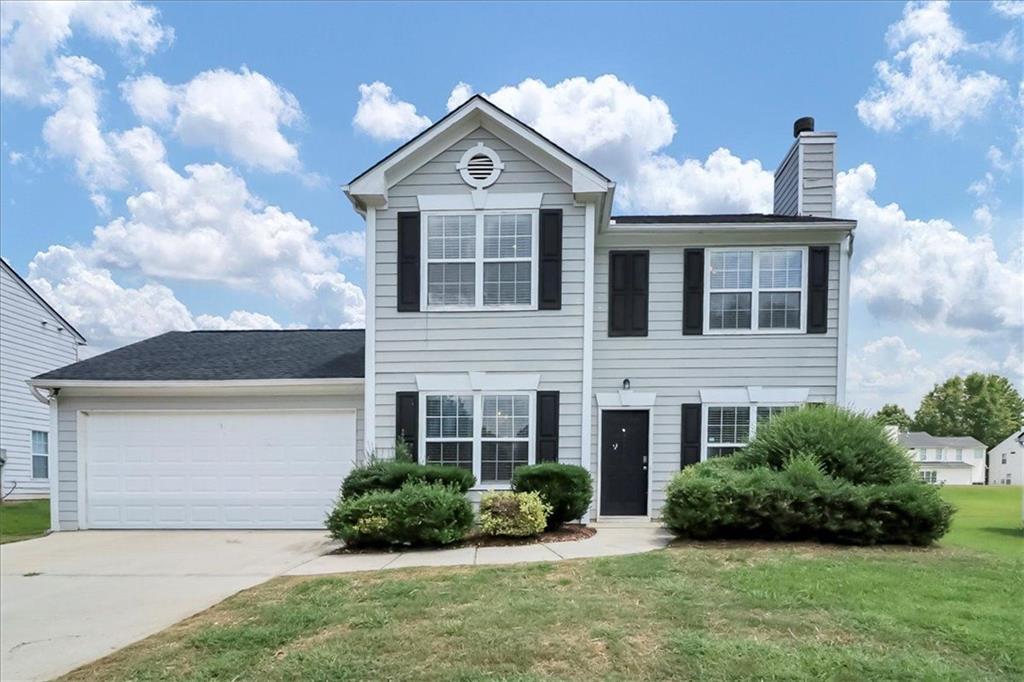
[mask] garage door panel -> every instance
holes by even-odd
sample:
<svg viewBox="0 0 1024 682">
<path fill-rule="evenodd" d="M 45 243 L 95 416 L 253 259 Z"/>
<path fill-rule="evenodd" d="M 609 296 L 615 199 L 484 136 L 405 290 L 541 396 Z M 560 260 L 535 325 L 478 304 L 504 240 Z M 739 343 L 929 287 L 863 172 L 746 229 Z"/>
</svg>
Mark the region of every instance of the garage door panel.
<svg viewBox="0 0 1024 682">
<path fill-rule="evenodd" d="M 350 412 L 306 411 L 276 412 L 205 411 L 199 412 L 92 413 L 88 416 L 86 446 L 87 524 L 96 528 L 320 528 L 336 496 L 341 480 L 352 468 L 355 456 L 355 416 Z"/>
</svg>

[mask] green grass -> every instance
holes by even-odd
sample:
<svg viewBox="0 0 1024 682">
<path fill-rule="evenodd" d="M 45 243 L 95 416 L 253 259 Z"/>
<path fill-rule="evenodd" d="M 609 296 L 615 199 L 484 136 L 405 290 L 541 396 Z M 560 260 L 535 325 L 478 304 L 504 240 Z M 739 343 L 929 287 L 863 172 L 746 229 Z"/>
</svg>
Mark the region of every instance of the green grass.
<svg viewBox="0 0 1024 682">
<path fill-rule="evenodd" d="M 12 502 L 3 502 L 0 506 L 0 544 L 39 537 L 46 533 L 50 526 L 50 512 L 49 499 Z"/>
<path fill-rule="evenodd" d="M 824 679 L 847 680 L 941 679 L 1004 680 L 1024 677 L 1024 578 L 1019 557 L 1020 538 L 987 528 L 1014 528 L 1014 491 L 946 488 L 963 514 L 942 546 L 931 548 L 850 548 L 803 544 L 741 543 L 680 544 L 663 551 L 625 557 L 506 567 L 423 569 L 302 578 L 278 578 L 234 597 L 165 631 L 70 674 L 69 680 L 503 680 Z"/>
<path fill-rule="evenodd" d="M 1022 486 L 944 486 L 941 491 L 944 498 L 955 505 L 958 510 L 954 516 L 951 530 L 941 541 L 942 546 L 957 546 L 997 553 L 1007 557 L 1024 558 L 1024 532 L 1022 528 Z"/>
</svg>

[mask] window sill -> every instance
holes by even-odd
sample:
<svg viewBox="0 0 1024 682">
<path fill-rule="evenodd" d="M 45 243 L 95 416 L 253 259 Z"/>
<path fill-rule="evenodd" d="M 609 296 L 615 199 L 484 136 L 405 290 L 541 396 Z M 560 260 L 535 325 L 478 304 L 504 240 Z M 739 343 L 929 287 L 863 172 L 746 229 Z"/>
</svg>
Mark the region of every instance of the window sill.
<svg viewBox="0 0 1024 682">
<path fill-rule="evenodd" d="M 472 493 L 482 493 L 504 491 L 510 491 L 512 488 L 511 483 L 494 483 L 496 484 L 482 485 L 475 486 L 468 491 Z"/>
<path fill-rule="evenodd" d="M 703 335 L 710 336 L 771 336 L 802 335 L 808 333 L 803 329 L 756 330 L 749 330 L 745 329 L 739 330 L 721 330 L 703 329 Z M 825 336 L 819 334 L 816 336 Z"/>
<path fill-rule="evenodd" d="M 495 312 L 518 311 L 537 311 L 539 307 L 532 305 L 495 305 L 482 307 L 472 306 L 427 306 L 422 308 L 422 312 L 430 313 L 439 312 Z"/>
</svg>

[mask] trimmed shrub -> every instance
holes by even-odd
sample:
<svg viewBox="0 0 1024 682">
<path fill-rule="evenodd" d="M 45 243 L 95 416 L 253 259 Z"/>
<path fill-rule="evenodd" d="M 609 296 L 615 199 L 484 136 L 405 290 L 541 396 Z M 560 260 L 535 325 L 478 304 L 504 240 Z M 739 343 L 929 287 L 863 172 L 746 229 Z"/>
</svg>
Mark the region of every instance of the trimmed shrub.
<svg viewBox="0 0 1024 682">
<path fill-rule="evenodd" d="M 539 493 L 533 492 L 509 492 L 505 491 L 486 494 L 482 496 L 480 504 L 480 526 L 483 533 L 489 535 L 522 537 L 536 535 L 545 529 L 550 506 L 543 501 Z"/>
<path fill-rule="evenodd" d="M 461 489 L 437 483 L 427 483 L 419 481 L 409 481 L 396 490 L 373 490 L 354 497 L 340 499 L 327 517 L 326 526 L 333 537 L 352 545 L 445 545 L 462 539 L 472 526 L 474 518 L 472 507 Z"/>
<path fill-rule="evenodd" d="M 869 484 L 894 484 L 915 481 L 917 476 L 905 449 L 889 439 L 881 425 L 864 415 L 834 406 L 815 406 L 784 412 L 774 416 L 766 426 L 758 429 L 756 436 L 745 449 L 733 455 L 737 468 L 744 469 L 763 467 L 779 470 L 798 452 L 816 458 L 825 474 L 856 485 Z"/>
<path fill-rule="evenodd" d="M 824 466 L 812 455 L 798 452 L 778 470 L 766 467 L 741 468 L 737 459 L 725 458 L 690 467 L 676 475 L 667 488 L 662 520 L 676 535 L 696 539 L 740 538 L 774 540 L 811 540 L 849 544 L 868 545 L 881 543 L 927 545 L 938 539 L 948 531 L 954 508 L 941 499 L 937 488 L 915 481 L 886 485 L 855 485 L 826 474 Z"/>
<path fill-rule="evenodd" d="M 456 467 L 432 465 L 422 465 L 412 462 L 386 460 L 373 462 L 354 468 L 341 484 L 341 496 L 345 499 L 356 497 L 372 491 L 391 491 L 400 489 L 406 482 L 415 481 L 430 483 L 438 483 L 456 488 L 464 494 L 475 485 L 476 480 L 471 472 Z"/>
<path fill-rule="evenodd" d="M 517 492 L 537 492 L 550 508 L 547 519 L 546 530 L 555 530 L 565 523 L 582 517 L 589 508 L 593 494 L 592 480 L 590 474 L 582 467 L 551 462 L 528 466 L 522 466 L 515 469 L 512 480 L 512 489 Z"/>
</svg>

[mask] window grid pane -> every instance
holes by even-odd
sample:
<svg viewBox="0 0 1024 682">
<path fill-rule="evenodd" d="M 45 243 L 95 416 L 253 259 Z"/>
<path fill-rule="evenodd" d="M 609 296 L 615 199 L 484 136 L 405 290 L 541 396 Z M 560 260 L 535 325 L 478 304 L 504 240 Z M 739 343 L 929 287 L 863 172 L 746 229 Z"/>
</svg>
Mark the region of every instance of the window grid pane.
<svg viewBox="0 0 1024 682">
<path fill-rule="evenodd" d="M 513 304 L 528 305 L 531 301 L 531 262 L 527 261 L 514 262 L 485 263 L 483 291 L 485 305 L 506 305 Z"/>
<path fill-rule="evenodd" d="M 528 464 L 529 457 L 530 413 L 530 397 L 525 395 L 484 395 L 482 399 L 481 460 L 480 477 L 482 483 L 506 483 L 511 480 L 512 474 L 516 467 Z"/>
<path fill-rule="evenodd" d="M 750 411 L 748 406 L 736 407 L 708 407 L 708 425 L 707 429 L 708 443 L 723 444 L 734 444 L 745 443 L 749 440 L 750 422 Z"/>
<path fill-rule="evenodd" d="M 508 215 L 484 215 L 484 259 L 527 259 L 532 258 L 532 216 L 528 214 Z"/>
<path fill-rule="evenodd" d="M 784 412 L 796 408 L 793 406 L 759 406 L 757 409 L 757 426 L 759 428 L 767 424 L 775 416 Z"/>
<path fill-rule="evenodd" d="M 759 254 L 759 284 L 761 289 L 799 289 L 802 285 L 802 252 L 798 250 L 789 250 L 785 251 L 767 251 Z"/>
<path fill-rule="evenodd" d="M 428 263 L 428 305 L 466 305 L 471 306 L 475 304 L 475 264 L 459 262 Z"/>
<path fill-rule="evenodd" d="M 711 266 L 710 285 L 711 289 L 752 289 L 753 277 L 753 251 L 716 251 L 711 254 Z"/>
<path fill-rule="evenodd" d="M 797 292 L 760 292 L 759 297 L 759 316 L 758 323 L 760 328 L 800 328 L 800 300 L 801 294 Z"/>
<path fill-rule="evenodd" d="M 710 329 L 749 329 L 751 325 L 751 293 L 711 293 L 710 298 L 709 325 Z"/>
<path fill-rule="evenodd" d="M 473 467 L 473 443 L 469 441 L 437 441 L 426 443 L 426 463 L 435 465 L 452 466 L 472 471 Z"/>
<path fill-rule="evenodd" d="M 48 454 L 48 437 L 49 433 L 44 431 L 31 431 L 32 445 L 32 452 L 35 454 Z"/>
</svg>

